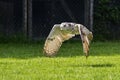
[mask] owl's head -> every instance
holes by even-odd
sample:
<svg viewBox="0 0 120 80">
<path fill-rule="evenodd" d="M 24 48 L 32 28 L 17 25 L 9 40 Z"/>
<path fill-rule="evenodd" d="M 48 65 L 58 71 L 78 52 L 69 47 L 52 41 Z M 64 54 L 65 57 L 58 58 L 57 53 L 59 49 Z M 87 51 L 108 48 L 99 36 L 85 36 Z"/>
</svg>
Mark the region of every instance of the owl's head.
<svg viewBox="0 0 120 80">
<path fill-rule="evenodd" d="M 73 34 L 78 33 L 78 26 L 76 26 L 76 23 L 66 22 L 64 22 L 60 24 L 60 29 L 64 31 L 70 32 L 71 33 L 75 33 Z"/>
</svg>

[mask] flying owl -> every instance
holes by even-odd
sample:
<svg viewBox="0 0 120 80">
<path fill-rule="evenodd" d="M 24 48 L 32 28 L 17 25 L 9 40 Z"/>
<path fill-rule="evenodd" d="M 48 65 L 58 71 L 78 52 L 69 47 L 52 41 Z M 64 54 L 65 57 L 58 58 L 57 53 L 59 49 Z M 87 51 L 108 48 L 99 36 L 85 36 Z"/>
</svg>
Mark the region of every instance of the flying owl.
<svg viewBox="0 0 120 80">
<path fill-rule="evenodd" d="M 93 38 L 92 32 L 87 29 L 86 27 L 81 24 L 74 23 L 68 22 L 64 22 L 60 24 L 55 24 L 49 34 L 45 42 L 44 47 L 44 54 L 47 56 L 52 57 L 50 56 L 55 56 L 57 53 L 59 49 L 64 41 L 68 40 L 76 35 L 80 35 L 81 37 L 82 42 L 83 46 L 83 50 L 85 54 L 86 58 L 89 54 L 89 51 L 90 43 Z"/>
</svg>

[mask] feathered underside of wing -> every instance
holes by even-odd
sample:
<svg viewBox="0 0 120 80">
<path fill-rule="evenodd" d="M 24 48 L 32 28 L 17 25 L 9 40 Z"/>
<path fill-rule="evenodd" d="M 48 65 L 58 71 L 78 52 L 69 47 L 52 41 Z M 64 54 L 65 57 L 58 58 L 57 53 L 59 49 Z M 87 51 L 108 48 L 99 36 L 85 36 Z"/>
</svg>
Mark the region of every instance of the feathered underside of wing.
<svg viewBox="0 0 120 80">
<path fill-rule="evenodd" d="M 44 53 L 46 56 L 50 56 L 50 57 L 55 55 L 55 53 L 56 55 L 58 51 L 62 44 L 62 42 L 63 42 L 73 37 L 75 35 L 73 34 L 68 34 L 68 33 L 63 31 L 63 30 L 60 29 L 59 25 L 54 25 L 54 26 L 51 31 L 46 40 L 44 46 Z"/>
<path fill-rule="evenodd" d="M 59 25 L 54 25 L 54 26 L 50 32 L 50 33 L 47 38 L 44 45 L 44 54 L 47 56 L 54 56 L 57 52 L 62 44 L 63 40 L 60 33 Z"/>
<path fill-rule="evenodd" d="M 90 43 L 93 37 L 92 32 L 90 32 L 87 28 L 82 25 L 79 27 L 79 31 L 80 33 L 83 46 L 83 50 L 85 54 L 86 57 L 89 56 Z"/>
<path fill-rule="evenodd" d="M 44 48 L 44 49 L 46 56 L 53 56 L 57 53 L 59 49 L 62 44 L 62 41 L 60 37 L 58 36 L 53 37 L 55 38 L 48 38 L 45 43 Z"/>
</svg>

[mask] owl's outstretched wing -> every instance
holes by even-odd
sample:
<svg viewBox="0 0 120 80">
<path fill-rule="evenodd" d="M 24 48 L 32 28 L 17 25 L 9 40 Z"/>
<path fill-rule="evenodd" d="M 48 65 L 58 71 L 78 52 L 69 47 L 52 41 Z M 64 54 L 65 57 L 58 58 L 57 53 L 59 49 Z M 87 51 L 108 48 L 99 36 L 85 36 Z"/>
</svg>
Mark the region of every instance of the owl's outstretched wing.
<svg viewBox="0 0 120 80">
<path fill-rule="evenodd" d="M 89 53 L 90 43 L 93 38 L 93 36 L 92 32 L 90 32 L 87 28 L 82 25 L 82 26 L 79 27 L 79 30 L 82 42 L 83 46 L 83 50 L 85 54 L 86 57 L 88 57 Z"/>
<path fill-rule="evenodd" d="M 66 30 L 61 30 L 60 28 L 60 24 L 55 24 L 57 25 L 54 25 L 47 38 L 44 45 L 44 53 L 46 56 L 50 56 L 50 57 L 55 55 L 58 51 L 62 44 L 63 41 L 64 43 L 64 41 L 69 39 L 73 37 L 74 36 L 76 36 L 74 34 L 70 34 L 65 31 Z"/>
<path fill-rule="evenodd" d="M 89 54 L 89 49 L 90 43 L 93 37 L 92 32 L 90 31 L 84 26 L 80 24 L 72 23 L 65 22 L 63 23 L 54 25 L 51 31 L 50 32 L 50 33 L 47 38 L 44 45 L 44 54 L 47 56 L 54 56 L 58 51 L 62 44 L 63 41 L 64 43 L 64 41 L 69 39 L 76 35 L 80 35 L 81 37 L 81 38 L 83 45 L 83 50 L 86 56 L 86 58 Z"/>
</svg>

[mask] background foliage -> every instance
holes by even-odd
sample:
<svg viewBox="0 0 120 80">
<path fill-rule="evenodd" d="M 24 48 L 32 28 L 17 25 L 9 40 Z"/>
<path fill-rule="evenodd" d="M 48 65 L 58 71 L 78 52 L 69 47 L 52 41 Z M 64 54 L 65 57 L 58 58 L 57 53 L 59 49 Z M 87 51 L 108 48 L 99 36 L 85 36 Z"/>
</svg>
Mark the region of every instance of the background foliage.
<svg viewBox="0 0 120 80">
<path fill-rule="evenodd" d="M 111 40 L 120 39 L 119 35 L 120 33 L 120 1 L 116 0 L 95 0 L 94 7 L 94 31 L 95 35 L 94 33 L 94 38 L 98 40 Z"/>
<path fill-rule="evenodd" d="M 98 40 L 102 41 L 109 40 L 118 40 L 120 39 L 119 34 L 120 36 L 120 0 L 94 0 L 94 24 L 93 28 L 94 40 Z M 26 42 L 28 38 L 28 37 L 25 36 L 29 34 L 24 32 L 26 30 L 23 26 L 23 19 L 22 0 L 14 1 L 16 0 L 9 1 L 12 3 L 8 3 L 10 2 L 6 0 L 4 1 L 0 1 L 0 11 L 1 9 L 0 16 L 0 42 L 4 42 L 3 43 L 11 41 L 14 42 Z M 43 3 L 36 0 L 33 0 L 36 2 L 33 2 L 33 25 L 32 34 L 33 34 L 32 38 L 36 40 L 36 39 L 38 40 L 41 38 L 46 38 L 52 26 L 48 28 L 48 26 L 53 25 L 56 23 L 58 23 L 70 20 L 72 21 L 69 16 L 65 12 L 63 7 L 60 7 L 61 5 L 57 3 L 54 3 L 56 7 L 57 8 L 52 10 L 51 9 L 51 3 L 45 2 L 43 2 Z M 82 22 L 83 20 L 82 19 L 84 19 L 84 7 L 83 6 L 84 0 L 82 1 L 76 0 L 72 2 L 71 2 L 72 0 L 65 1 L 70 5 L 68 5 L 74 14 L 76 19 L 79 18 L 78 21 Z M 56 18 L 51 17 L 48 15 L 52 15 Z M 78 11 L 78 9 L 81 10 L 83 10 L 83 11 Z M 53 21 L 50 22 L 51 18 Z M 46 24 L 46 23 L 50 23 L 51 24 Z M 40 26 L 42 26 L 42 30 L 41 28 Z M 44 11 L 43 12 L 43 13 L 40 12 Z M 51 13 L 50 10 L 52 11 Z M 82 24 L 85 22 L 81 23 Z M 46 0 L 48 1 L 50 0 Z M 49 20 L 48 18 L 49 16 Z M 34 11 L 35 10 L 37 11 Z M 39 16 L 40 15 L 42 16 Z M 61 20 L 58 20 L 59 19 Z"/>
</svg>

